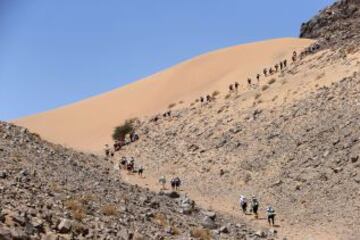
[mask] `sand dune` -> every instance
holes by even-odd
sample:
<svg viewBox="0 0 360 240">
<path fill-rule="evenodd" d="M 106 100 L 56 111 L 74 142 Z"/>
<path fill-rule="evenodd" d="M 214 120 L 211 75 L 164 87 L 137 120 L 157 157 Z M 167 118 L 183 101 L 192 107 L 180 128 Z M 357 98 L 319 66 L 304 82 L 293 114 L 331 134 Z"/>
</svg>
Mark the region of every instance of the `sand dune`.
<svg viewBox="0 0 360 240">
<path fill-rule="evenodd" d="M 45 139 L 81 150 L 95 152 L 100 151 L 105 143 L 111 142 L 111 135 L 113 128 L 129 118 L 154 114 L 165 110 L 170 103 L 177 103 L 181 100 L 187 105 L 202 94 L 210 93 L 216 90 L 225 91 L 230 82 L 239 81 L 242 89 L 246 87 L 246 78 L 253 77 L 265 67 L 271 66 L 276 62 L 285 58 L 290 58 L 292 51 L 304 48 L 310 44 L 312 40 L 286 38 L 271 40 L 231 47 L 199 56 L 144 79 L 95 97 L 90 98 L 61 108 L 16 120 L 13 122 L 19 125 L 27 127 L 32 131 L 38 133 Z"/>
</svg>

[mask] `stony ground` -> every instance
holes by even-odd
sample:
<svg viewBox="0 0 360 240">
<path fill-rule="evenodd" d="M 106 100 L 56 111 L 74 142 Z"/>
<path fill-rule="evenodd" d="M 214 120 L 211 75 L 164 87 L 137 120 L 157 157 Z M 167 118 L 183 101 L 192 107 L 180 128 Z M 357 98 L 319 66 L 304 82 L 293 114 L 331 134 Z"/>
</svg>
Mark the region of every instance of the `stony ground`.
<svg viewBox="0 0 360 240">
<path fill-rule="evenodd" d="M 263 231 L 253 232 L 240 222 L 233 219 L 225 219 L 220 215 L 192 206 L 192 201 L 187 198 L 168 193 L 154 193 L 142 188 L 123 183 L 119 176 L 119 172 L 113 172 L 111 165 L 102 158 L 77 152 L 43 141 L 36 135 L 30 133 L 25 129 L 0 121 L 0 161 L 1 165 L 0 174 L 0 239 L 145 239 L 247 239 L 274 238 L 274 231 Z"/>
<path fill-rule="evenodd" d="M 188 192 L 218 209 L 231 213 L 237 205 L 240 194 L 259 196 L 262 204 L 260 210 L 264 211 L 266 205 L 271 204 L 278 210 L 280 223 L 288 231 L 297 230 L 299 234 L 298 239 L 304 239 L 302 234 L 310 232 L 312 237 L 324 232 L 335 239 L 358 239 L 360 235 L 359 229 L 360 203 L 359 197 L 360 191 L 360 133 L 358 124 L 360 119 L 360 77 L 357 72 L 358 66 L 358 56 L 349 58 L 339 51 L 328 50 L 303 59 L 275 78 L 276 84 L 267 84 L 266 90 L 259 86 L 258 94 L 251 98 L 252 103 L 247 107 L 239 107 L 252 96 L 247 93 L 228 96 L 220 95 L 215 102 L 195 105 L 174 111 L 172 117 L 162 118 L 157 123 L 145 118 L 137 127 L 141 140 L 125 148 L 119 155 L 135 156 L 139 163 L 145 166 L 147 173 L 155 178 L 161 175 L 170 177 L 178 175 L 183 179 Z M 313 83 L 316 89 L 298 97 L 292 101 L 284 101 L 280 104 L 271 104 L 261 101 L 265 92 L 271 90 L 275 85 L 293 81 L 310 71 L 315 71 Z M 322 85 L 323 71 L 339 65 L 349 67 L 347 71 L 337 72 L 333 81 Z M 289 93 L 296 95 L 296 91 Z M 227 209 L 223 205 L 230 205 Z"/>
</svg>

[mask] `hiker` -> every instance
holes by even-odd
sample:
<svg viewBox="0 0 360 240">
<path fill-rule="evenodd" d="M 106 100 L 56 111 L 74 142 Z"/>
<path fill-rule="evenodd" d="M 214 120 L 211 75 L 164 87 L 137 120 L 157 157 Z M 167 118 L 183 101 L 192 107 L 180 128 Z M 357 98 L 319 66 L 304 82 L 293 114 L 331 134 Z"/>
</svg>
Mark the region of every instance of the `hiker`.
<svg viewBox="0 0 360 240">
<path fill-rule="evenodd" d="M 278 72 L 279 68 L 279 65 L 277 64 L 273 67 L 275 67 L 275 72 Z"/>
<path fill-rule="evenodd" d="M 239 85 L 238 81 L 237 83 L 236 81 L 234 85 L 235 86 L 235 90 L 238 91 Z"/>
<path fill-rule="evenodd" d="M 210 95 L 207 95 L 206 98 L 207 102 L 211 102 L 211 100 L 212 100 Z"/>
<path fill-rule="evenodd" d="M 167 114 L 168 117 L 172 116 L 171 115 L 171 111 L 168 111 Z"/>
<path fill-rule="evenodd" d="M 270 205 L 267 209 L 267 213 L 268 221 L 269 225 L 272 226 L 270 225 L 274 226 L 275 220 L 275 215 L 276 217 L 275 211 Z"/>
<path fill-rule="evenodd" d="M 114 147 L 114 151 L 116 152 L 120 150 L 121 149 L 121 145 L 120 141 L 116 140 L 113 146 Z"/>
<path fill-rule="evenodd" d="M 179 177 L 176 177 L 172 179 L 170 183 L 171 183 L 171 186 L 173 190 L 174 192 L 174 190 L 177 191 L 181 184 L 181 181 Z"/>
<path fill-rule="evenodd" d="M 284 66 L 285 69 L 287 66 L 287 60 L 286 58 L 283 62 Z"/>
<path fill-rule="evenodd" d="M 128 172 L 128 174 L 133 172 L 134 170 L 135 163 L 134 163 L 135 161 L 133 157 L 131 157 L 130 161 L 128 160 L 127 159 L 126 168 Z"/>
<path fill-rule="evenodd" d="M 229 91 L 232 92 L 233 90 L 233 85 L 231 83 L 229 86 Z"/>
<path fill-rule="evenodd" d="M 165 118 L 167 115 L 166 111 L 165 114 L 164 112 L 162 116 Z"/>
<path fill-rule="evenodd" d="M 267 72 L 268 72 L 266 68 L 264 68 L 263 71 L 264 76 L 267 77 Z"/>
<path fill-rule="evenodd" d="M 251 204 L 252 210 L 253 214 L 254 212 L 255 219 L 258 219 L 258 214 L 259 202 L 255 196 L 252 196 Z"/>
<path fill-rule="evenodd" d="M 244 214 L 246 214 L 247 208 L 247 200 L 242 194 L 240 197 L 240 205 Z"/>
<path fill-rule="evenodd" d="M 279 65 L 280 65 L 280 70 L 283 70 L 283 66 L 284 68 L 282 60 Z"/>
<path fill-rule="evenodd" d="M 260 74 L 257 74 L 256 79 L 257 77 L 257 81 L 259 84 L 260 78 Z"/>
<path fill-rule="evenodd" d="M 126 169 L 127 167 L 126 168 L 127 162 L 127 161 L 126 157 L 123 156 L 120 161 L 119 169 Z"/>
<path fill-rule="evenodd" d="M 139 138 L 138 134 L 135 133 L 135 131 L 132 131 L 130 135 L 130 141 L 133 142 L 137 141 Z"/>
<path fill-rule="evenodd" d="M 204 97 L 201 96 L 200 98 L 200 102 L 203 103 L 204 101 Z"/>
<path fill-rule="evenodd" d="M 297 52 L 295 51 L 293 53 L 292 60 L 294 63 L 297 59 Z"/>
<path fill-rule="evenodd" d="M 105 152 L 106 157 L 109 157 L 110 153 L 110 148 L 108 144 L 105 144 L 104 150 Z"/>
<path fill-rule="evenodd" d="M 165 176 L 161 176 L 159 179 L 159 182 L 162 186 L 162 190 L 165 190 L 166 180 Z"/>
<path fill-rule="evenodd" d="M 251 78 L 248 78 L 247 82 L 248 80 L 248 85 L 251 86 Z"/>
<path fill-rule="evenodd" d="M 274 69 L 273 71 L 272 66 L 269 70 L 269 74 L 272 75 L 274 73 Z"/>
<path fill-rule="evenodd" d="M 142 177 L 143 176 L 143 172 L 144 170 L 143 166 L 140 166 L 138 170 L 138 175 Z"/>
</svg>

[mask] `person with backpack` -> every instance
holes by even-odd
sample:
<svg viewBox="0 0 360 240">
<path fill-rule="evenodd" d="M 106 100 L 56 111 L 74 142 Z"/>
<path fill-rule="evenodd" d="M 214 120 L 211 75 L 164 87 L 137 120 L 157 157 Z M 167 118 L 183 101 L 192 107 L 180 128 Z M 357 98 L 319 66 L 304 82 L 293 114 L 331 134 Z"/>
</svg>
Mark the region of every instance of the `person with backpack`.
<svg viewBox="0 0 360 240">
<path fill-rule="evenodd" d="M 181 184 L 181 181 L 179 177 L 176 177 L 174 178 L 170 181 L 171 185 L 173 191 L 177 191 Z"/>
<path fill-rule="evenodd" d="M 138 170 L 138 174 L 140 177 L 144 177 L 143 176 L 144 169 L 143 166 L 140 166 Z"/>
<path fill-rule="evenodd" d="M 237 91 L 238 91 L 239 85 L 239 83 L 237 82 L 234 83 L 235 89 Z"/>
<path fill-rule="evenodd" d="M 258 213 L 259 203 L 258 199 L 254 196 L 252 196 L 251 207 L 252 207 L 252 211 L 255 217 L 255 219 L 258 219 Z"/>
<path fill-rule="evenodd" d="M 161 176 L 159 179 L 159 183 L 162 185 L 162 189 L 160 190 L 165 190 L 166 180 L 165 176 Z"/>
<path fill-rule="evenodd" d="M 246 214 L 247 208 L 247 200 L 242 194 L 240 197 L 240 206 L 244 214 Z"/>
<path fill-rule="evenodd" d="M 267 77 L 267 72 L 268 72 L 266 67 L 265 69 L 264 67 L 263 72 L 264 76 Z"/>
<path fill-rule="evenodd" d="M 258 84 L 260 80 L 260 74 L 258 74 L 256 75 L 257 81 Z"/>
<path fill-rule="evenodd" d="M 104 150 L 106 157 L 109 157 L 110 153 L 110 148 L 108 144 L 105 144 Z"/>
<path fill-rule="evenodd" d="M 267 209 L 267 214 L 269 226 L 272 226 L 270 225 L 274 226 L 275 222 L 275 218 L 276 214 L 274 208 L 273 210 L 272 206 L 269 206 Z"/>
</svg>

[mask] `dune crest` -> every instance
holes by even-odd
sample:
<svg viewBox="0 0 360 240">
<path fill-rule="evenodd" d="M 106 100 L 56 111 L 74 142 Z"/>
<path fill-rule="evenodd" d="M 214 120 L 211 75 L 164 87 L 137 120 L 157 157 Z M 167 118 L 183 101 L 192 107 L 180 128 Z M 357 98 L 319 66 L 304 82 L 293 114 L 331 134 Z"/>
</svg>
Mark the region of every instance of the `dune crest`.
<svg viewBox="0 0 360 240">
<path fill-rule="evenodd" d="M 15 120 L 14 123 L 28 128 L 32 131 L 38 133 L 47 140 L 86 151 L 96 152 L 100 151 L 105 143 L 111 142 L 111 135 L 113 128 L 129 118 L 155 114 L 167 109 L 169 104 L 181 101 L 188 105 L 202 94 L 211 93 L 216 90 L 222 91 L 226 89 L 229 83 L 236 81 L 240 81 L 240 89 L 246 89 L 246 79 L 250 77 L 254 78 L 257 73 L 262 71 L 263 67 L 272 65 L 283 58 L 289 58 L 293 50 L 302 49 L 310 44 L 313 40 L 285 38 L 265 41 L 231 47 L 201 55 L 139 81 L 100 95 L 66 106 L 50 111 Z"/>
</svg>

